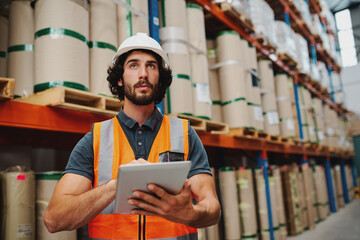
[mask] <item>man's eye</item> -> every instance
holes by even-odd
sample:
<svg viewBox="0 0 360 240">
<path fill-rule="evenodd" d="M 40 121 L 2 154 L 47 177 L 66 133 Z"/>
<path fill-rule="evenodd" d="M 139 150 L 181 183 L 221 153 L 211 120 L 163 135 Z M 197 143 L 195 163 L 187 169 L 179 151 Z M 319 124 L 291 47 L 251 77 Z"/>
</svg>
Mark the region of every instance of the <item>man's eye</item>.
<svg viewBox="0 0 360 240">
<path fill-rule="evenodd" d="M 149 63 L 148 68 L 153 69 L 157 68 L 156 67 L 155 64 L 150 64 Z"/>
<path fill-rule="evenodd" d="M 136 68 L 137 66 L 137 64 L 132 64 L 131 63 L 130 68 Z"/>
</svg>

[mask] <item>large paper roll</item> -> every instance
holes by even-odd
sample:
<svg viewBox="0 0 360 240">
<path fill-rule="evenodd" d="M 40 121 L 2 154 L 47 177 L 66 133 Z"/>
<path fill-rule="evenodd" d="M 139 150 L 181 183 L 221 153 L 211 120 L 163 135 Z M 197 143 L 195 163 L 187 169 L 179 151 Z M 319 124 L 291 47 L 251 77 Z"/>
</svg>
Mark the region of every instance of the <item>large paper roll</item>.
<svg viewBox="0 0 360 240">
<path fill-rule="evenodd" d="M 254 193 L 254 189 L 253 178 L 251 169 L 240 169 L 236 171 L 238 190 L 240 202 L 239 209 L 240 207 L 240 213 L 242 225 L 242 239 L 251 239 L 255 240 L 258 239 L 257 232 L 256 211 L 256 207 Z"/>
<path fill-rule="evenodd" d="M 259 168 L 255 170 L 255 175 L 257 191 L 258 205 L 258 210 L 259 218 L 261 229 L 260 231 L 263 239 L 267 240 L 270 239 L 269 228 L 268 215 L 268 211 L 266 197 L 265 183 L 264 179 L 263 170 Z"/>
<path fill-rule="evenodd" d="M 225 235 L 227 240 L 236 240 L 241 239 L 241 230 L 239 210 L 238 206 L 239 202 L 238 201 L 236 181 L 236 174 L 234 170 L 230 167 L 225 167 L 220 169 L 219 176 L 221 197 L 223 206 L 222 206 L 225 229 Z"/>
<path fill-rule="evenodd" d="M 34 56 L 33 52 L 34 36 L 34 13 L 29 1 L 12 1 L 10 5 L 9 14 L 9 29 L 8 66 L 8 77 L 16 79 L 14 92 L 15 96 L 27 96 L 33 93 L 34 83 Z"/>
<path fill-rule="evenodd" d="M 231 31 L 226 31 L 219 33 L 216 39 L 217 47 L 217 56 L 218 64 L 221 64 L 219 71 L 220 86 L 221 92 L 221 99 L 223 107 L 223 118 L 224 122 L 228 123 L 231 128 L 249 127 L 248 106 L 247 108 L 246 95 L 245 72 L 246 70 L 244 65 L 241 61 L 241 42 L 238 33 Z"/>
<path fill-rule="evenodd" d="M 111 64 L 112 58 L 117 50 L 118 43 L 117 42 L 117 35 L 116 20 L 116 4 L 111 0 L 92 0 L 90 3 L 90 34 L 89 38 L 90 54 L 90 91 L 96 94 L 102 94 L 110 96 L 112 95 L 109 89 L 107 79 L 107 70 Z"/>
<path fill-rule="evenodd" d="M 118 4 L 117 9 L 117 23 L 118 41 L 119 45 L 127 38 L 134 35 L 138 32 L 141 32 L 149 34 L 148 10 L 148 0 L 127 0 L 125 1 L 121 0 L 118 2 L 123 2 L 123 4 Z M 130 10 L 134 9 L 137 11 L 133 12 Z"/>
<path fill-rule="evenodd" d="M 272 213 L 272 220 L 274 231 L 274 237 L 275 239 L 279 239 L 280 238 L 279 225 L 279 217 L 277 213 L 276 212 L 277 203 L 276 202 L 276 190 L 274 178 L 273 176 L 269 176 L 269 185 L 270 197 Z"/>
<path fill-rule="evenodd" d="M 1 16 L 0 17 L 0 77 L 7 77 L 7 57 L 8 39 L 8 20 L 5 18 Z"/>
<path fill-rule="evenodd" d="M 210 97 L 212 102 L 211 109 L 212 116 L 212 120 L 219 122 L 223 122 L 222 116 L 222 112 L 221 99 L 219 81 L 218 73 L 217 69 L 211 69 L 213 70 L 209 70 L 209 77 Z M 208 61 L 209 67 L 216 64 L 216 56 L 215 41 L 213 40 L 207 40 L 207 45 Z"/>
<path fill-rule="evenodd" d="M 2 210 L 3 216 L 2 216 L 1 239 L 8 240 L 35 240 L 35 175 L 33 171 L 21 166 L 15 166 L 7 169 L 0 174 L 2 194 Z"/>
<path fill-rule="evenodd" d="M 193 46 L 199 50 L 199 51 L 194 50 L 196 49 L 190 48 L 191 75 L 191 80 L 193 84 L 193 96 L 194 114 L 195 116 L 207 119 L 211 119 L 211 105 L 209 84 L 208 65 L 206 51 L 206 47 L 205 26 L 203 8 L 196 4 L 187 4 L 187 17 L 188 27 L 187 25 L 189 41 Z M 198 24 L 194 24 L 195 21 Z"/>
<path fill-rule="evenodd" d="M 55 187 L 57 183 L 60 179 L 63 173 L 60 172 L 45 172 L 41 173 L 36 173 L 36 207 L 36 240 L 58 240 L 62 239 L 71 240 L 76 240 L 76 230 L 72 231 L 64 231 L 52 234 L 48 232 L 44 224 L 44 217 L 46 210 L 54 191 Z"/>
<path fill-rule="evenodd" d="M 276 213 L 278 217 L 279 227 L 279 239 L 281 240 L 285 240 L 287 236 L 286 221 L 285 216 L 285 212 L 283 196 L 282 184 L 280 172 L 280 168 L 274 167 L 272 171 L 272 173 L 274 180 L 275 188 L 276 200 L 275 209 L 272 210 L 277 212 Z"/>
<path fill-rule="evenodd" d="M 219 223 L 216 224 L 211 226 L 210 226 L 206 228 L 206 234 L 207 240 L 219 240 Z M 216 180 L 216 173 L 215 168 L 211 167 L 211 173 L 212 173 L 215 186 L 215 189 L 218 190 L 219 188 L 218 184 Z"/>
<path fill-rule="evenodd" d="M 161 26 L 164 27 L 172 26 L 173 27 L 177 27 L 183 29 L 184 29 L 185 34 L 183 39 L 188 40 L 187 31 L 187 20 L 186 5 L 186 1 L 184 0 L 161 0 L 160 2 L 161 4 L 160 9 L 161 9 L 160 13 L 161 15 L 160 20 L 161 18 Z"/>
<path fill-rule="evenodd" d="M 89 84 L 89 51 L 88 47 L 89 27 L 89 14 L 87 9 L 88 3 L 84 1 L 82 6 L 78 2 L 67 0 L 40 0 L 36 2 L 35 11 L 35 40 L 34 44 L 35 64 L 35 82 L 34 91 L 37 92 L 59 85 L 63 85 L 83 90 L 88 90 Z"/>
<path fill-rule="evenodd" d="M 162 44 L 163 49 L 167 52 L 169 60 L 173 73 L 173 80 L 171 85 L 166 95 L 166 107 L 167 113 L 180 113 L 192 115 L 194 113 L 193 106 L 193 92 L 191 79 L 190 74 L 191 74 L 189 53 L 187 47 L 184 42 L 185 34 L 185 30 L 177 27 L 167 27 L 160 29 L 160 37 Z"/>
</svg>

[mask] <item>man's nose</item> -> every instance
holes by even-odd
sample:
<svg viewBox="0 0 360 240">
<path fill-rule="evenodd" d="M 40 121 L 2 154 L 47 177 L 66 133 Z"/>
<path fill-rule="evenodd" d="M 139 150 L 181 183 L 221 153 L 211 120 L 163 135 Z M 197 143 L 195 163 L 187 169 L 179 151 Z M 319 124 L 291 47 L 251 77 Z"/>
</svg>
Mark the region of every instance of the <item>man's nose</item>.
<svg viewBox="0 0 360 240">
<path fill-rule="evenodd" d="M 140 78 L 147 78 L 148 76 L 148 71 L 146 67 L 147 66 L 141 66 L 139 72 L 139 73 Z"/>
</svg>

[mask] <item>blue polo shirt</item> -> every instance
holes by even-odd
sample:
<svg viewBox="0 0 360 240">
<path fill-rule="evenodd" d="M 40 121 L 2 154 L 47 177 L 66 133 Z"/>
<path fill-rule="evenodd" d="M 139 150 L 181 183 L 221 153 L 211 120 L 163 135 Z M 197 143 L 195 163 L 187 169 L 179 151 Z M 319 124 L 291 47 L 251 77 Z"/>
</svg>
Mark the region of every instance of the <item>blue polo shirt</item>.
<svg viewBox="0 0 360 240">
<path fill-rule="evenodd" d="M 136 159 L 142 158 L 146 160 L 150 152 L 154 140 L 161 126 L 163 115 L 155 108 L 154 112 L 148 120 L 140 127 L 138 123 L 123 112 L 123 109 L 118 113 L 117 118 L 127 138 L 134 153 Z M 93 130 L 84 136 L 77 144 L 71 153 L 66 167 L 64 173 L 72 173 L 81 175 L 86 177 L 92 181 L 94 180 L 94 163 L 93 140 Z M 201 173 L 211 174 L 206 152 L 196 132 L 189 124 L 189 149 L 188 160 L 192 161 L 192 165 L 188 175 L 188 178 Z"/>
</svg>

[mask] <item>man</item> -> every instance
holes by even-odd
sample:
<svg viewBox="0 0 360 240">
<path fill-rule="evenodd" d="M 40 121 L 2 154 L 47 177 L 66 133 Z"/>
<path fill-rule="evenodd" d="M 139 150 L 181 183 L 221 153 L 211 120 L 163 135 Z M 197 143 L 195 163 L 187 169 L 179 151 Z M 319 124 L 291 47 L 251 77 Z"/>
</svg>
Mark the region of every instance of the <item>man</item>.
<svg viewBox="0 0 360 240">
<path fill-rule="evenodd" d="M 85 135 L 76 146 L 70 156 L 69 161 L 63 176 L 57 185 L 45 215 L 44 222 L 50 232 L 75 229 L 89 223 L 89 235 L 91 239 L 155 239 L 166 238 L 197 239 L 196 228 L 206 227 L 217 223 L 220 217 L 220 208 L 205 151 L 198 136 L 185 120 L 164 116 L 155 108 L 155 104 L 161 101 L 172 80 L 171 71 L 167 65 L 168 61 L 166 54 L 155 40 L 142 33 L 138 34 L 125 40 L 120 46 L 113 59 L 113 66 L 108 69 L 108 80 L 110 89 L 120 100 L 124 100 L 124 106 L 117 116 L 112 119 L 99 123 L 95 123 L 91 132 Z M 113 214 L 113 202 L 115 198 L 117 169 L 120 164 L 147 164 L 162 161 L 183 160 L 191 159 L 192 164 L 188 177 L 180 193 L 176 195 L 170 194 L 160 187 L 152 184 L 148 184 L 148 190 L 154 194 L 137 191 L 133 191 L 133 198 L 129 199 L 129 203 L 139 210 L 132 210 L 132 214 Z M 175 150 L 173 132 L 181 133 L 177 138 L 180 148 Z M 192 196 L 198 202 L 193 205 Z M 175 128 L 181 131 L 169 131 Z"/>
</svg>

